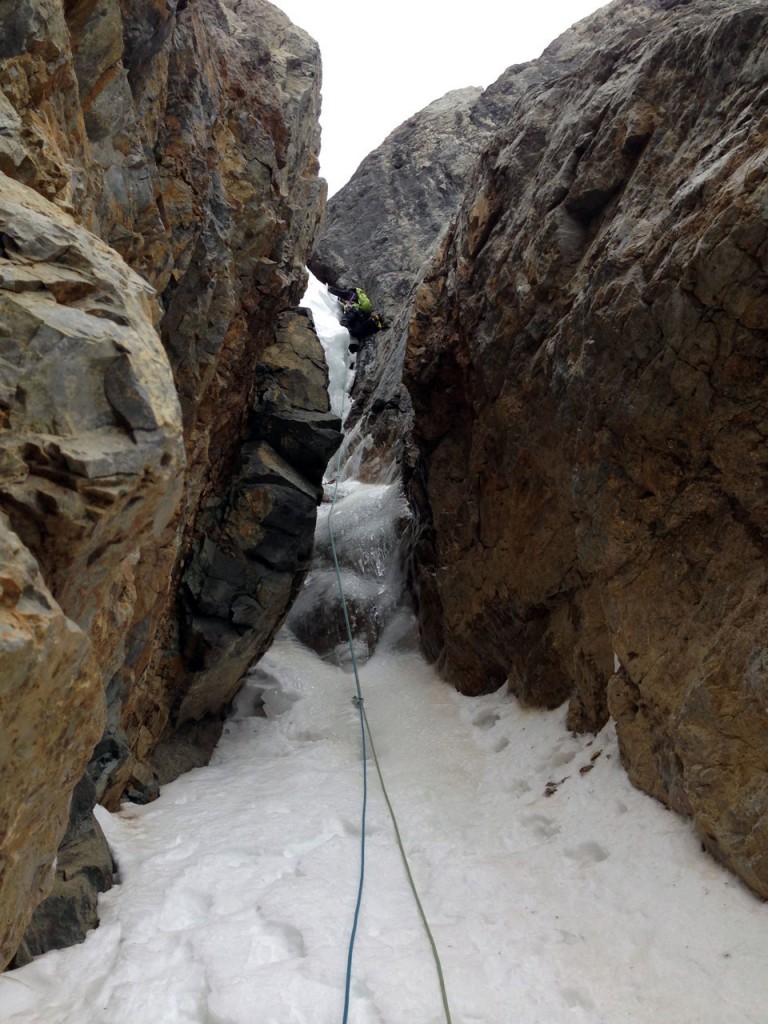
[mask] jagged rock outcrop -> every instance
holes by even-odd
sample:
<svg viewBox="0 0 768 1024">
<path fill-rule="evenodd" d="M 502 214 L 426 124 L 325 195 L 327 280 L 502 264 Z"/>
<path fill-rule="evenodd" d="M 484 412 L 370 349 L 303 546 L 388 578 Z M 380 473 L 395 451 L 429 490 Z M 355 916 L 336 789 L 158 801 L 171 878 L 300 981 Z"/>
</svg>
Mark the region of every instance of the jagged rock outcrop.
<svg viewBox="0 0 768 1024">
<path fill-rule="evenodd" d="M 125 657 L 124 638 L 132 614 L 129 579 L 141 544 L 157 541 L 179 498 L 183 457 L 180 411 L 168 363 L 153 324 L 155 304 L 151 288 L 109 248 L 36 193 L 0 173 L 0 465 L 0 506 L 3 510 L 1 715 L 4 740 L 0 771 L 2 798 L 0 878 L 0 949 L 7 958 L 13 951 L 28 916 L 51 882 L 51 865 L 68 816 L 69 797 L 93 750 L 104 723 L 104 682 Z"/>
<path fill-rule="evenodd" d="M 571 696 L 570 727 L 597 730 L 611 713 L 616 720 L 623 758 L 632 781 L 695 822 L 707 847 L 760 894 L 768 897 L 767 652 L 766 489 L 766 273 L 768 188 L 765 175 L 768 12 L 764 3 L 714 0 L 674 4 L 651 0 L 617 0 L 560 38 L 531 69 L 511 69 L 524 90 L 484 156 L 460 213 L 415 296 L 404 378 L 414 403 L 416 457 L 408 487 L 420 523 L 415 575 L 425 647 L 464 693 L 486 692 L 505 682 L 527 703 L 554 706 Z"/>
<path fill-rule="evenodd" d="M 469 173 L 496 123 L 485 114 L 480 87 L 451 91 L 397 127 L 376 150 L 365 158 L 349 183 L 329 200 L 325 225 L 309 262 L 310 269 L 322 281 L 344 287 L 362 284 L 376 307 L 391 315 L 403 305 L 426 258 L 454 215 L 463 196 Z"/>
<path fill-rule="evenodd" d="M 366 479 L 384 479 L 391 471 L 392 451 L 410 414 L 410 401 L 401 381 L 407 305 L 416 280 L 460 206 L 472 169 L 497 124 L 499 98 L 476 87 L 450 92 L 410 118 L 387 137 L 380 147 L 365 158 L 350 182 L 329 200 L 325 226 L 308 264 L 320 281 L 341 287 L 363 285 L 375 308 L 388 317 L 389 329 L 372 337 L 360 352 L 348 430 L 358 425 L 348 444 L 366 444 L 363 474 Z"/>
<path fill-rule="evenodd" d="M 88 930 L 98 925 L 97 895 L 111 888 L 116 866 L 100 825 L 92 813 L 96 797 L 91 779 L 86 773 L 75 788 L 72 798 L 66 834 L 68 840 L 60 849 L 50 895 L 37 906 L 24 933 L 23 939 L 12 961 L 13 967 L 19 967 L 52 948 L 62 948 L 80 942 Z"/>
<path fill-rule="evenodd" d="M 9 526 L 6 516 L 0 516 L 0 555 L 2 562 L 0 609 L 0 720 L 3 731 L 2 760 L 0 764 L 0 820 L 3 828 L 0 873 L 0 945 L 6 962 L 16 949 L 34 907 L 50 892 L 53 859 L 66 824 L 73 777 L 83 772 L 103 723 L 102 684 L 85 635 L 59 608 L 43 580 L 34 559 Z M 41 724 L 54 706 L 57 714 L 49 713 L 43 741 Z"/>
<path fill-rule="evenodd" d="M 172 270 L 162 293 L 164 313 L 160 329 L 182 404 L 188 465 L 178 535 L 168 540 L 173 556 L 172 601 L 154 593 L 158 570 L 150 561 L 138 590 L 144 602 L 130 635 L 132 653 L 110 683 L 109 731 L 113 742 L 105 754 L 104 800 L 111 807 L 127 784 L 137 793 L 152 782 L 151 752 L 190 689 L 196 687 L 199 665 L 188 644 L 186 607 L 174 595 L 184 592 L 186 567 L 220 507 L 224 516 L 247 430 L 260 355 L 272 340 L 273 325 L 280 311 L 298 301 L 305 280 L 304 265 L 320 220 L 324 193 L 317 176 L 319 85 L 319 59 L 316 45 L 267 2 L 211 2 L 170 12 L 164 4 L 148 19 L 140 8 L 124 5 L 127 73 L 143 124 L 151 125 L 160 200 L 170 231 Z M 269 614 L 273 627 L 287 612 L 277 591 Z M 229 667 L 231 689 L 239 663 L 234 658 Z"/>
<path fill-rule="evenodd" d="M 172 710 L 170 730 L 152 756 L 152 764 L 163 781 L 205 761 L 222 728 L 220 711 L 230 704 L 248 667 L 266 650 L 294 602 L 311 564 L 317 509 L 322 497 L 322 478 L 328 460 L 341 443 L 340 420 L 330 411 L 327 366 L 308 309 L 281 313 L 274 326 L 272 342 L 256 364 L 256 383 L 248 426 L 227 495 L 201 515 L 199 526 L 202 535 L 186 564 L 179 598 L 182 650 L 190 681 Z M 214 716 L 206 730 L 206 717 Z"/>
<path fill-rule="evenodd" d="M 325 185 L 318 179 L 320 58 L 315 43 L 265 0 L 149 0 L 0 0 L 0 230 L 4 342 L 2 356 L 0 509 L 8 516 L 8 579 L 3 608 L 11 624 L 6 679 L 24 680 L 29 706 L 3 694 L 3 727 L 25 722 L 22 744 L 45 778 L 30 775 L 28 805 L 22 787 L 7 787 L 0 832 L 6 867 L 0 898 L 0 955 L 5 963 L 50 878 L 56 842 L 66 823 L 70 796 L 102 727 L 105 692 L 107 728 L 97 745 L 68 833 L 71 847 L 94 835 L 88 802 L 98 798 L 113 807 L 125 791 L 142 800 L 156 792 L 152 755 L 157 743 L 198 710 L 215 721 L 236 684 L 246 654 L 257 656 L 282 620 L 303 572 L 316 465 L 305 483 L 277 456 L 244 473 L 243 466 L 266 410 L 254 403 L 278 316 L 303 293 L 305 263 L 322 215 Z M 270 521 L 242 532 L 244 565 L 286 546 L 273 584 L 243 571 L 242 592 L 216 607 L 230 622 L 211 646 L 221 661 L 213 681 L 191 624 L 202 547 L 230 534 L 235 505 L 249 502 Z M 311 452 L 320 461 L 334 432 L 324 404 L 304 411 L 307 388 L 300 382 L 295 398 L 320 439 Z M 293 543 L 270 533 L 282 487 L 295 524 Z M 59 856 L 72 877 L 70 907 L 83 905 L 79 871 L 64 848 Z M 306 338 L 301 358 L 311 363 L 312 402 L 317 394 L 318 355 Z M 27 951 L 45 946 L 40 912 Z M 57 890 L 53 932 L 68 897 Z M 0 773 L 20 766 L 11 748 Z"/>
<path fill-rule="evenodd" d="M 181 594 L 183 657 L 195 671 L 174 716 L 179 725 L 217 713 L 232 700 L 248 667 L 269 645 L 299 591 L 311 563 L 317 507 L 322 497 L 322 477 L 329 459 L 341 441 L 340 420 L 330 412 L 324 355 L 307 310 L 283 313 L 277 320 L 273 343 L 260 358 L 250 422 L 226 499 L 211 509 L 203 524 L 203 536 L 186 566 Z M 282 608 L 280 619 L 274 618 L 274 608 Z"/>
</svg>

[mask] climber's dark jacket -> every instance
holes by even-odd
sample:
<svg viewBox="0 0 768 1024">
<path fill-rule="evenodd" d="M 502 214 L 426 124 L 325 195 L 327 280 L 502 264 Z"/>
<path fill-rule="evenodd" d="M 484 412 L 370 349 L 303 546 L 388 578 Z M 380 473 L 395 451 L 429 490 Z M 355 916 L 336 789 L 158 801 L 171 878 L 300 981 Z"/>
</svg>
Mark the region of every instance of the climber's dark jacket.
<svg viewBox="0 0 768 1024">
<path fill-rule="evenodd" d="M 351 302 L 356 296 L 356 289 L 353 288 L 341 289 L 328 285 L 328 291 L 342 302 L 342 304 Z"/>
<path fill-rule="evenodd" d="M 343 313 L 340 321 L 349 331 L 351 336 L 358 341 L 365 339 L 384 327 L 382 318 L 373 311 L 370 300 L 364 291 L 359 287 L 340 289 L 328 286 L 328 291 L 339 298 L 342 305 Z M 359 345 L 350 345 L 350 350 L 355 351 L 359 350 Z"/>
<path fill-rule="evenodd" d="M 352 337 L 361 340 L 370 336 L 383 328 L 383 322 L 379 314 L 365 313 L 356 308 L 351 308 L 343 314 L 340 321 L 342 325 L 346 327 Z"/>
</svg>

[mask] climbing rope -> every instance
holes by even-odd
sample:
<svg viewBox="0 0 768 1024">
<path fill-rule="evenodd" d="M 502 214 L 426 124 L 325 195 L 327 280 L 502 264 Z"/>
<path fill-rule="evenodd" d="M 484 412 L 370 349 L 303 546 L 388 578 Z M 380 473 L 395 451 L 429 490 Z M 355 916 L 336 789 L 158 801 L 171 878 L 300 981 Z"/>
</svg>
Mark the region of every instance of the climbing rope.
<svg viewBox="0 0 768 1024">
<path fill-rule="evenodd" d="M 387 791 L 365 711 L 361 703 L 370 746 L 384 798 L 388 808 L 405 870 L 412 893 L 430 945 L 438 977 L 446 1024 L 452 1024 L 450 1011 L 442 966 L 438 950 L 416 887 L 404 847 L 396 816 Z"/>
<path fill-rule="evenodd" d="M 363 773 L 363 790 L 361 820 L 360 868 L 356 902 L 348 949 L 345 985 L 345 997 L 342 1023 L 348 1023 L 353 956 L 364 885 L 367 799 L 367 772 L 366 723 L 359 674 L 354 649 L 350 624 L 333 533 L 332 520 L 338 493 L 341 449 L 340 445 L 337 455 L 336 478 L 328 521 L 330 544 L 345 626 L 347 634 L 355 679 L 356 693 L 355 701 L 359 714 L 361 734 Z M 343 424 L 344 412 L 342 403 L 341 418 Z"/>
<path fill-rule="evenodd" d="M 363 766 L 363 792 L 361 822 L 360 867 L 357 896 L 348 949 L 342 1024 L 348 1024 L 353 957 L 364 885 L 367 799 L 368 792 L 366 734 L 368 740 L 384 798 L 389 812 L 406 875 L 429 942 L 438 978 L 446 1024 L 452 1024 L 442 965 L 435 941 L 414 881 L 394 809 L 387 791 L 365 709 L 350 623 L 336 549 L 332 523 L 338 491 L 341 459 L 341 445 L 338 450 L 335 471 L 335 484 L 328 519 L 328 527 L 331 550 L 355 681 L 356 694 L 353 700 L 357 708 L 360 722 Z M 346 394 L 345 388 L 340 417 L 343 425 Z"/>
</svg>

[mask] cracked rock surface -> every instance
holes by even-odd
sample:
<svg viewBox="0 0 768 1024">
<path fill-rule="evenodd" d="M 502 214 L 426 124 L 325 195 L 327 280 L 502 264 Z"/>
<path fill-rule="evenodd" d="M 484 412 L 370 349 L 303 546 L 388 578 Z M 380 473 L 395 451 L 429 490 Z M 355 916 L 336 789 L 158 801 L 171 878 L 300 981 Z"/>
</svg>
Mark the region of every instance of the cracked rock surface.
<svg viewBox="0 0 768 1024">
<path fill-rule="evenodd" d="M 255 399 L 278 317 L 303 294 L 306 261 L 322 215 L 325 192 L 318 175 L 320 67 L 317 45 L 266 0 L 23 0 L 0 0 L 0 509 L 8 570 L 0 611 L 0 726 L 15 739 L 0 755 L 0 961 L 8 962 L 34 909 L 51 885 L 56 846 L 66 828 L 53 900 L 39 908 L 19 957 L 77 938 L 93 923 L 94 890 L 83 892 L 87 876 L 107 885 L 110 871 L 90 814 L 94 799 L 114 808 L 124 795 L 144 801 L 158 793 L 153 752 L 184 728 L 185 757 L 165 759 L 164 779 L 205 757 L 247 659 L 262 654 L 303 577 L 305 549 L 311 541 L 319 462 L 336 437 L 326 404 L 311 408 L 322 386 L 317 342 L 305 317 L 300 361 L 318 382 L 310 397 L 300 382 L 292 423 L 290 383 L 277 413 Z M 302 446 L 295 465 L 270 434 L 257 472 L 243 469 L 262 418 L 277 423 Z M 218 547 L 239 565 L 224 581 L 218 567 L 207 576 L 201 551 Z M 70 794 L 84 779 L 77 798 L 69 815 Z"/>
<path fill-rule="evenodd" d="M 518 79 L 518 100 L 482 159 L 459 214 L 416 293 L 408 334 L 404 380 L 414 404 L 414 458 L 408 486 L 418 519 L 414 576 L 425 648 L 452 682 L 466 693 L 489 692 L 505 682 L 526 703 L 553 707 L 569 698 L 569 727 L 595 730 L 614 715 L 624 762 L 633 782 L 694 821 L 706 846 L 763 896 L 768 896 L 768 796 L 766 512 L 768 189 L 765 173 L 768 15 L 764 4 L 710 0 L 688 4 L 617 0 L 558 39 L 536 63 L 505 73 Z"/>
</svg>

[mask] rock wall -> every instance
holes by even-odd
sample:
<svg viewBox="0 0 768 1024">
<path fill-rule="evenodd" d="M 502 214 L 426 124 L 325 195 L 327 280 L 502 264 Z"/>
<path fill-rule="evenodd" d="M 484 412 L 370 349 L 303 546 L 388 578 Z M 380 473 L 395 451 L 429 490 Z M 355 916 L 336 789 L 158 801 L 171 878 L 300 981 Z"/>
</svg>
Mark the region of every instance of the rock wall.
<svg viewBox="0 0 768 1024">
<path fill-rule="evenodd" d="M 472 169 L 497 124 L 498 107 L 503 106 L 504 97 L 476 87 L 450 92 L 410 118 L 387 137 L 379 148 L 365 158 L 350 182 L 329 200 L 325 225 L 308 264 L 313 273 L 324 283 L 345 287 L 361 285 L 391 326 L 369 339 L 358 356 L 352 408 L 346 424 L 348 449 L 360 447 L 357 470 L 366 480 L 387 479 L 392 474 L 393 456 L 411 414 L 410 399 L 401 382 L 410 295 L 438 242 L 458 210 Z"/>
<path fill-rule="evenodd" d="M 162 24 L 172 21 L 167 45 L 157 50 L 164 31 L 138 7 L 132 16 L 124 14 L 130 78 L 143 121 L 154 129 L 157 173 L 164 216 L 169 220 L 173 267 L 162 293 L 164 315 L 159 329 L 173 369 L 183 411 L 187 458 L 184 504 L 166 550 L 173 553 L 172 602 L 154 597 L 154 581 L 167 574 L 148 562 L 140 590 L 145 602 L 130 632 L 132 653 L 110 683 L 109 746 L 103 751 L 105 802 L 112 807 L 127 784 L 137 797 L 146 787 L 153 793 L 151 754 L 159 738 L 175 728 L 187 691 L 198 686 L 201 656 L 190 633 L 185 581 L 188 561 L 205 541 L 210 524 L 231 502 L 231 480 L 240 465 L 261 353 L 272 343 L 274 323 L 282 310 L 297 303 L 306 282 L 304 267 L 322 217 L 325 185 L 318 179 L 320 58 L 315 44 L 266 1 L 220 3 L 216 0 L 171 13 L 158 3 Z M 230 675 L 224 691 L 240 679 L 240 660 L 234 659 L 219 670 Z M 277 594 L 269 616 L 276 625 L 287 611 Z"/>
<path fill-rule="evenodd" d="M 322 477 L 329 458 L 341 443 L 340 420 L 329 411 L 325 358 L 308 310 L 281 313 L 275 324 L 273 342 L 260 357 L 249 424 L 226 498 L 206 512 L 202 541 L 193 551 L 185 569 L 181 594 L 183 649 L 187 666 L 195 666 L 174 717 L 177 724 L 200 720 L 207 714 L 216 714 L 232 700 L 249 665 L 266 650 L 294 600 L 311 565 L 317 506 L 322 498 Z"/>
<path fill-rule="evenodd" d="M 156 543 L 179 498 L 183 460 L 180 413 L 169 366 L 153 324 L 155 305 L 151 289 L 113 251 L 34 191 L 0 174 L 0 414 L 1 506 L 3 513 L 0 710 L 3 738 L 1 765 L 0 949 L 8 959 L 32 910 L 51 883 L 51 865 L 68 817 L 70 795 L 89 759 L 104 724 L 104 682 L 125 657 L 124 638 L 132 614 L 131 581 L 140 543 Z"/>
<path fill-rule="evenodd" d="M 152 752 L 186 721 L 188 742 L 195 745 L 194 718 L 207 743 L 249 659 L 259 656 L 283 618 L 306 569 L 319 473 L 338 438 L 324 396 L 320 348 L 305 317 L 275 327 L 282 310 L 296 304 L 305 284 L 304 266 L 322 215 L 325 186 L 317 177 L 320 70 L 317 46 L 265 0 L 0 0 L 0 522 L 2 561 L 0 724 L 5 737 L 0 768 L 0 958 L 11 957 L 34 907 L 53 883 L 51 864 L 70 815 L 55 898 L 38 910 L 18 962 L 56 941 L 74 941 L 93 921 L 95 897 L 82 883 L 89 870 L 105 885 L 112 868 L 89 813 L 96 798 L 114 807 L 124 792 L 143 800 L 157 792 Z M 291 431 L 313 437 L 297 459 L 280 448 Z M 162 771 L 170 776 L 185 760 L 165 757 Z M 284 357 L 292 368 L 285 381 L 279 368 Z"/>
<path fill-rule="evenodd" d="M 495 125 L 485 111 L 480 87 L 452 91 L 414 115 L 387 136 L 382 145 L 364 159 L 350 182 L 329 200 L 325 225 L 310 259 L 310 269 L 321 281 L 346 287 L 362 283 L 376 307 L 391 315 L 405 302 L 419 270 L 459 206 L 470 171 Z"/>
<path fill-rule="evenodd" d="M 405 381 L 413 401 L 415 458 L 408 486 L 420 525 L 414 572 L 425 648 L 464 693 L 486 692 L 505 683 L 526 703 L 553 707 L 570 698 L 569 727 L 596 731 L 613 714 L 631 780 L 695 822 L 706 846 L 763 896 L 768 896 L 768 750 L 766 730 L 768 575 L 766 571 L 766 253 L 768 194 L 765 177 L 768 11 L 760 2 L 617 0 L 556 41 L 539 63 L 509 71 L 526 85 L 483 158 L 455 223 L 418 289 L 409 328 Z"/>
</svg>

